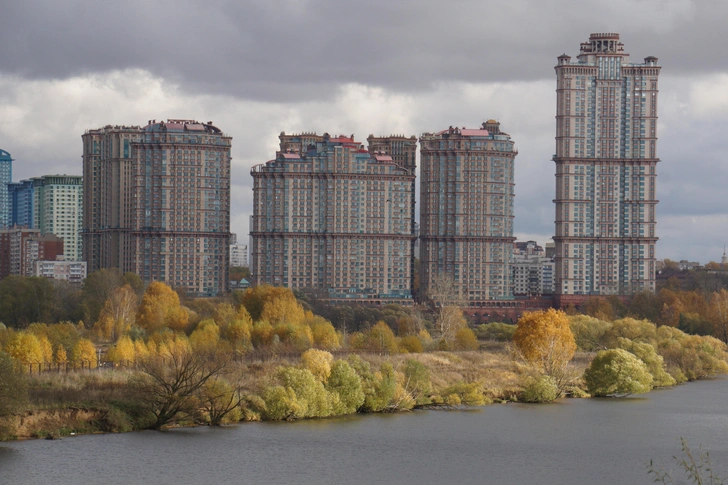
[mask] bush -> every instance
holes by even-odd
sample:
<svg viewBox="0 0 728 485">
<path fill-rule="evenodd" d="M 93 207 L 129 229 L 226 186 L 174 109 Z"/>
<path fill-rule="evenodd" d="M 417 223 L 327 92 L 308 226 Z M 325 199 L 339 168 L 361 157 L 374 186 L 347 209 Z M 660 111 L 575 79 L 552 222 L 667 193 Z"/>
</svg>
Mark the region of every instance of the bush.
<svg viewBox="0 0 728 485">
<path fill-rule="evenodd" d="M 523 391 L 520 398 L 522 402 L 533 403 L 549 403 L 554 401 L 559 395 L 559 390 L 553 378 L 543 375 L 536 378 L 532 377 L 528 377 L 525 382 Z"/>
<path fill-rule="evenodd" d="M 310 349 L 303 353 L 301 358 L 303 366 L 307 369 L 320 381 L 325 383 L 328 379 L 331 373 L 333 360 L 333 355 L 326 351 L 314 349 Z"/>
<path fill-rule="evenodd" d="M 587 351 L 592 351 L 604 349 L 602 341 L 605 333 L 611 328 L 612 324 L 608 322 L 592 317 L 584 315 L 573 315 L 568 317 L 570 327 L 574 336 L 577 346 L 580 350 Z"/>
<path fill-rule="evenodd" d="M 331 367 L 330 375 L 326 384 L 326 388 L 332 395 L 332 411 L 334 415 L 353 414 L 364 404 L 365 397 L 362 387 L 361 380 L 356 371 L 351 367 L 347 361 L 337 360 Z"/>
<path fill-rule="evenodd" d="M 418 361 L 413 359 L 407 359 L 405 366 L 404 374 L 405 380 L 405 384 L 404 388 L 411 394 L 417 404 L 429 404 L 428 396 L 432 388 L 429 369 L 425 365 Z"/>
<path fill-rule="evenodd" d="M 414 335 L 408 335 L 399 339 L 399 348 L 401 352 L 406 353 L 422 353 L 424 349 L 421 341 L 419 337 Z"/>
<path fill-rule="evenodd" d="M 646 365 L 648 370 L 653 377 L 652 387 L 661 387 L 672 386 L 676 384 L 676 380 L 665 370 L 662 356 L 658 355 L 654 347 L 647 343 L 634 342 L 623 338 L 618 338 L 618 348 L 624 349 L 633 354 L 637 357 Z"/>
<path fill-rule="evenodd" d="M 607 396 L 645 393 L 651 391 L 653 378 L 644 363 L 628 351 L 621 349 L 609 349 L 611 350 L 600 351 L 591 363 L 584 375 L 585 380 L 589 393 L 595 396 Z"/>
<path fill-rule="evenodd" d="M 469 351 L 478 350 L 479 346 L 477 338 L 475 334 L 470 328 L 466 327 L 462 327 L 455 332 L 454 341 L 454 348 L 458 350 L 462 350 Z"/>
<path fill-rule="evenodd" d="M 498 322 L 491 323 L 479 325 L 476 330 L 476 333 L 479 338 L 484 340 L 505 341 L 511 341 L 512 339 L 517 326 Z"/>
<path fill-rule="evenodd" d="M 459 382 L 442 390 L 441 395 L 445 397 L 446 403 L 450 405 L 451 396 L 456 396 L 459 400 L 458 404 L 464 404 L 477 406 L 487 404 L 489 400 L 485 396 L 483 387 L 478 383 L 471 383 Z"/>
</svg>

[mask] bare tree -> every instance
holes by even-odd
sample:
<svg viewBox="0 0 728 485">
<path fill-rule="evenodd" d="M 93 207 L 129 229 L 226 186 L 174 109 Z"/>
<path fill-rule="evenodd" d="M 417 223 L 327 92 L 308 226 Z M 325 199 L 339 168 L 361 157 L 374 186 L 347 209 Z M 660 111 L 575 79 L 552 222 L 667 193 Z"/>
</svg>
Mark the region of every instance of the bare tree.
<svg viewBox="0 0 728 485">
<path fill-rule="evenodd" d="M 458 309 L 464 305 L 464 301 L 460 294 L 454 279 L 445 273 L 439 273 L 433 277 L 428 287 L 427 295 L 433 306 L 437 316 L 436 323 L 436 327 L 442 337 L 448 339 L 464 323 L 462 312 Z"/>
<path fill-rule="evenodd" d="M 139 364 L 142 375 L 137 384 L 141 399 L 145 407 L 154 417 L 154 421 L 149 427 L 153 429 L 158 429 L 183 417 L 195 415 L 199 407 L 198 394 L 202 387 L 211 379 L 219 375 L 231 362 L 228 357 L 219 354 L 201 353 L 196 353 L 189 350 L 179 350 L 170 353 L 163 357 L 156 356 L 145 359 Z"/>
</svg>

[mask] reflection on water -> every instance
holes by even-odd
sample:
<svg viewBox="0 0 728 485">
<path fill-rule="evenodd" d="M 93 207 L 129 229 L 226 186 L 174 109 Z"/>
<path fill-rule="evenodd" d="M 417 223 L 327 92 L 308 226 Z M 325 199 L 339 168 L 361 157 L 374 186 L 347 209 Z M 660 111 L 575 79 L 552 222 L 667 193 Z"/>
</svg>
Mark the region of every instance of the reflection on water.
<svg viewBox="0 0 728 485">
<path fill-rule="evenodd" d="M 696 447 L 701 443 L 726 477 L 728 472 L 728 380 L 721 379 L 690 384 L 627 399 L 564 400 L 551 405 L 493 405 L 469 411 L 421 411 L 404 414 L 358 416 L 287 423 L 252 423 L 218 429 L 196 428 L 167 431 L 72 437 L 57 441 L 30 441 L 0 445 L 0 483 L 96 484 L 167 483 L 178 485 L 205 483 L 282 484 L 354 484 L 507 483 L 576 484 L 651 483 L 645 467 L 651 458 L 666 468 L 673 468 L 670 457 L 680 451 L 680 436 Z"/>
</svg>

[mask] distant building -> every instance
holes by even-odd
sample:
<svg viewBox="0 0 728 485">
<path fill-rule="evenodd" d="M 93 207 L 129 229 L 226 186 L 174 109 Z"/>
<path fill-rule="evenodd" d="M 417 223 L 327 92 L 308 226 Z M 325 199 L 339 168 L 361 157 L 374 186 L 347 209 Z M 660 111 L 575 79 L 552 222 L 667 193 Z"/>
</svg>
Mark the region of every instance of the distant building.
<svg viewBox="0 0 728 485">
<path fill-rule="evenodd" d="M 15 226 L 22 226 L 32 228 L 34 227 L 33 210 L 33 180 L 24 180 L 22 181 L 8 184 L 8 189 L 10 200 L 11 211 L 10 220 L 10 227 Z"/>
<path fill-rule="evenodd" d="M 62 260 L 48 261 L 42 260 L 34 261 L 33 266 L 32 275 L 34 276 L 66 281 L 73 284 L 82 284 L 87 275 L 87 263 L 82 261 L 68 261 L 61 259 Z"/>
<path fill-rule="evenodd" d="M 553 294 L 554 288 L 554 268 L 555 264 L 552 258 L 546 257 L 546 251 L 534 241 L 515 242 L 512 268 L 513 296 L 525 296 L 534 297 Z"/>
<path fill-rule="evenodd" d="M 656 57 L 646 57 L 643 62 L 631 62 L 617 33 L 594 33 L 580 47 L 580 53 L 575 61 L 565 54 L 558 57 L 555 69 L 557 78 L 556 149 L 553 159 L 556 165 L 555 230 L 556 294 L 561 295 L 613 295 L 655 290 L 656 196 L 658 79 L 661 70 Z M 576 300 L 558 297 L 560 302 Z"/>
<path fill-rule="evenodd" d="M 243 244 L 239 244 L 236 242 L 230 244 L 229 248 L 230 252 L 230 267 L 248 267 L 248 246 Z"/>
<path fill-rule="evenodd" d="M 486 301 L 512 299 L 511 266 L 513 249 L 514 187 L 514 162 L 517 152 L 511 136 L 500 130 L 500 122 L 489 120 L 477 129 L 451 128 L 435 133 L 425 133 L 420 139 L 421 161 L 420 206 L 420 284 L 422 295 L 426 295 L 434 279 L 443 275 L 453 281 L 460 297 L 472 307 L 482 306 Z"/>
<path fill-rule="evenodd" d="M 0 279 L 10 275 L 29 276 L 33 275 L 33 262 L 41 260 L 54 260 L 59 256 L 63 256 L 63 240 L 51 234 L 41 235 L 40 230 L 17 227 L 0 231 Z"/>
<path fill-rule="evenodd" d="M 414 170 L 395 161 L 392 155 L 382 153 L 372 154 L 350 136 L 280 135 L 281 148 L 275 159 L 250 170 L 254 180 L 254 212 L 251 228 L 251 274 L 254 284 L 267 284 L 292 288 L 311 288 L 323 292 L 328 298 L 362 300 L 378 303 L 411 301 L 413 226 L 413 194 Z"/>
<path fill-rule="evenodd" d="M 83 225 L 83 251 L 91 272 L 103 268 L 118 268 L 136 273 L 146 282 L 161 281 L 195 296 L 211 296 L 226 292 L 228 285 L 229 262 L 230 180 L 230 154 L 231 138 L 211 123 L 171 119 L 166 122 L 150 121 L 146 127 L 108 126 L 83 134 L 85 199 Z"/>
<path fill-rule="evenodd" d="M 0 150 L 0 229 L 8 229 L 11 225 L 11 203 L 8 188 L 8 184 L 11 184 L 12 180 L 12 164 L 13 160 L 9 153 L 4 150 Z"/>
<path fill-rule="evenodd" d="M 64 243 L 64 259 L 70 261 L 78 261 L 82 259 L 82 240 L 81 236 L 83 205 L 83 177 L 79 175 L 47 175 L 30 179 L 33 185 L 32 194 L 33 227 L 39 229 L 42 234 L 53 234 L 63 239 Z M 24 210 L 27 206 L 27 202 L 23 201 L 23 206 L 18 208 Z M 30 181 L 22 181 L 21 184 L 26 184 Z"/>
</svg>

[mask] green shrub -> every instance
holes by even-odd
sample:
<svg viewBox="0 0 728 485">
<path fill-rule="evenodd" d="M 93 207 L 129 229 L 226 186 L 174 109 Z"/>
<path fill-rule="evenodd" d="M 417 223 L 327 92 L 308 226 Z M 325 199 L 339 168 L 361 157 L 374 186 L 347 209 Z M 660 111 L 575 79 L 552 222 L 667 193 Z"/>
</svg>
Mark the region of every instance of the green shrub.
<svg viewBox="0 0 728 485">
<path fill-rule="evenodd" d="M 652 386 L 652 376 L 644 363 L 628 351 L 621 349 L 609 349 L 611 350 L 600 351 L 591 363 L 584 375 L 585 380 L 589 393 L 595 396 L 605 396 L 634 394 L 650 392 Z"/>
<path fill-rule="evenodd" d="M 578 348 L 583 351 L 592 351 L 599 350 L 604 348 L 602 342 L 605 333 L 611 328 L 612 324 L 606 321 L 585 315 L 573 315 L 568 317 L 570 326 Z"/>
<path fill-rule="evenodd" d="M 404 388 L 411 394 L 417 404 L 429 404 L 430 401 L 428 397 L 432 387 L 431 382 L 429 369 L 422 363 L 414 359 L 407 359 L 404 370 L 405 382 Z"/>
<path fill-rule="evenodd" d="M 528 377 L 525 382 L 523 392 L 521 393 L 520 400 L 529 403 L 549 403 L 554 401 L 559 395 L 559 390 L 553 378 L 549 376 L 543 375 L 536 378 L 532 377 Z"/>
<path fill-rule="evenodd" d="M 479 338 L 484 340 L 505 341 L 511 341 L 517 326 L 498 322 L 491 323 L 479 325 L 476 329 L 476 334 Z"/>
<path fill-rule="evenodd" d="M 360 377 L 347 361 L 339 360 L 332 365 L 329 378 L 326 384 L 326 389 L 333 395 L 332 400 L 332 414 L 337 415 L 350 414 L 354 413 L 364 404 L 365 398 Z"/>
<path fill-rule="evenodd" d="M 676 380 L 670 374 L 666 372 L 662 356 L 658 355 L 654 347 L 650 344 L 630 341 L 624 338 L 619 338 L 617 344 L 618 348 L 624 349 L 633 354 L 637 357 L 646 365 L 648 370 L 653 377 L 652 387 L 661 387 L 672 386 L 676 384 Z"/>
<path fill-rule="evenodd" d="M 482 385 L 478 383 L 471 383 L 459 382 L 442 390 L 440 394 L 445 397 L 447 403 L 451 395 L 456 395 L 462 404 L 478 406 L 487 404 L 489 401 L 485 395 Z"/>
</svg>

